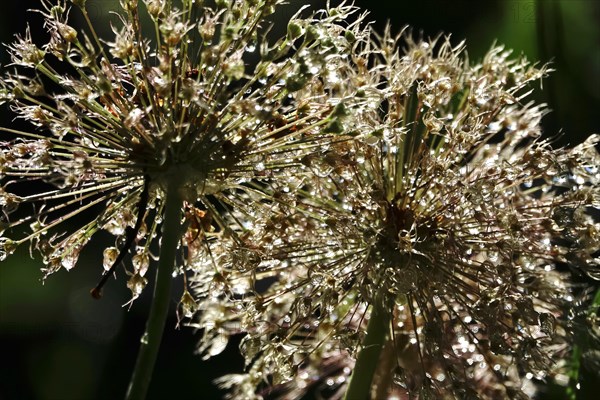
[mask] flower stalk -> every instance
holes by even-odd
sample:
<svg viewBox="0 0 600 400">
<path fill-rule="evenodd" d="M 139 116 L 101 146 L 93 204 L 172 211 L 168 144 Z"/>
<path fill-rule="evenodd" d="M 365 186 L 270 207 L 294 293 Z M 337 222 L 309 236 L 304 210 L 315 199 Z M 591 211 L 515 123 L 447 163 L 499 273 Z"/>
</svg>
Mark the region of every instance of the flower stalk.
<svg viewBox="0 0 600 400">
<path fill-rule="evenodd" d="M 171 299 L 172 279 L 172 274 L 175 266 L 177 246 L 182 234 L 182 226 L 180 218 L 182 199 L 179 193 L 179 186 L 177 181 L 173 181 L 167 190 L 162 235 L 162 239 L 159 263 L 157 269 L 156 280 L 152 303 L 145 331 L 142 337 L 139 352 L 126 397 L 129 400 L 145 399 L 152 375 L 162 337 Z"/>
<path fill-rule="evenodd" d="M 369 399 L 374 375 L 378 368 L 380 356 L 386 340 L 389 326 L 389 313 L 386 309 L 382 301 L 375 301 L 372 306 L 372 310 L 366 332 L 366 335 L 362 343 L 362 346 L 357 358 L 344 399 L 347 400 Z"/>
</svg>

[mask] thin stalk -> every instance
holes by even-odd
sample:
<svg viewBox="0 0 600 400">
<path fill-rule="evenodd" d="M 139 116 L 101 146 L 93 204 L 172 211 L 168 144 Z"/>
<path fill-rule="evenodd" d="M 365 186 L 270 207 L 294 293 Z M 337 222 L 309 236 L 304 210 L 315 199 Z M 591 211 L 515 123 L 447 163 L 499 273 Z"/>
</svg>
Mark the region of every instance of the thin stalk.
<svg viewBox="0 0 600 400">
<path fill-rule="evenodd" d="M 576 336 L 576 343 L 573 348 L 568 375 L 570 379 L 569 385 L 566 389 L 566 395 L 568 400 L 572 400 L 592 398 L 592 392 L 594 389 L 593 381 L 594 381 L 592 369 L 586 369 L 582 362 L 582 355 L 593 348 L 592 337 L 593 334 L 591 330 L 583 329 Z M 587 311 L 587 317 L 596 320 L 596 313 L 600 308 L 600 289 L 597 288 L 594 299 Z"/>
<path fill-rule="evenodd" d="M 172 183 L 167 192 L 163 223 L 161 248 L 152 303 L 145 332 L 142 338 L 137 360 L 126 396 L 126 400 L 141 400 L 145 399 L 152 375 L 162 337 L 171 299 L 172 275 L 175 263 L 177 245 L 181 234 L 180 216 L 182 200 L 178 192 L 176 183 Z"/>
<path fill-rule="evenodd" d="M 385 308 L 383 303 L 380 299 L 376 299 L 373 304 L 366 335 L 364 339 L 344 398 L 346 400 L 369 400 L 374 374 L 378 367 L 378 363 L 380 355 L 385 343 L 387 334 L 389 330 L 389 312 Z"/>
</svg>

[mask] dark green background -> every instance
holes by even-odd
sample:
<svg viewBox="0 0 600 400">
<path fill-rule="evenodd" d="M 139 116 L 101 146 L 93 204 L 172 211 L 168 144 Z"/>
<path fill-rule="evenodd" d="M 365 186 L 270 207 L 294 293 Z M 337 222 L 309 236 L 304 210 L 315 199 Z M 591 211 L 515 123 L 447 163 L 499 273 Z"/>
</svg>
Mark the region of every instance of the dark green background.
<svg viewBox="0 0 600 400">
<path fill-rule="evenodd" d="M 26 247 L 0 265 L 0 399 L 122 399 L 130 376 L 149 305 L 150 288 L 128 309 L 121 306 L 130 299 L 123 279 L 109 281 L 102 301 L 93 301 L 88 294 L 101 274 L 101 251 L 106 242 L 105 238 L 99 238 L 71 272 L 61 271 L 42 284 L 39 261 L 29 259 Z M 541 10 L 533 1 L 453 1 L 429 0 L 414 2 L 363 0 L 355 3 L 371 12 L 370 18 L 381 31 L 387 20 L 397 32 L 406 24 L 412 25 L 414 34 L 421 32 L 426 37 L 442 32 L 451 33 L 454 43 L 466 38 L 470 60 L 479 60 L 495 40 L 534 60 L 553 61 L 556 71 L 544 83 L 544 91 L 535 100 L 548 103 L 555 112 L 544 119 L 544 130 L 550 138 L 561 132 L 560 144 L 577 144 L 591 133 L 600 132 L 598 113 L 600 109 L 600 2 L 589 0 L 544 1 Z M 223 373 L 240 371 L 243 365 L 234 345 L 214 361 L 204 362 L 192 353 L 199 336 L 188 328 L 174 330 L 176 319 L 169 320 L 150 391 L 150 399 L 187 398 L 209 399 L 220 398 L 221 394 L 211 382 Z M 37 1 L 8 0 L 0 4 L 0 38 L 3 43 L 10 42 L 13 34 L 24 32 L 25 18 L 30 18 L 35 35 L 44 35 L 39 15 L 27 15 L 25 10 Z M 101 19 L 117 7 L 114 0 L 88 0 L 88 8 L 93 17 Z M 1 111 L 1 126 L 15 125 L 5 107 Z M 9 61 L 5 48 L 0 51 L 0 62 L 5 69 Z M 290 13 L 303 2 L 291 0 L 286 9 Z M 562 398 L 561 394 L 548 392 L 539 399 Z M 175 293 L 180 293 L 182 283 L 178 281 Z M 105 18 L 100 24 L 109 28 Z M 285 30 L 285 19 L 280 27 Z"/>
</svg>

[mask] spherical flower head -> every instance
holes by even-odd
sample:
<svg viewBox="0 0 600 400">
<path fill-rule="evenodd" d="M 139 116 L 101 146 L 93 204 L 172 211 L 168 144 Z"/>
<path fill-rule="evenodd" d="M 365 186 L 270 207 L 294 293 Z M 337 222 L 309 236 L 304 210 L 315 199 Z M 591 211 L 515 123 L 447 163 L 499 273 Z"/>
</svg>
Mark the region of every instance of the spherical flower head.
<svg viewBox="0 0 600 400">
<path fill-rule="evenodd" d="M 558 374 L 569 349 L 570 330 L 568 313 L 577 307 L 571 276 L 598 279 L 599 223 L 595 214 L 600 206 L 598 136 L 572 149 L 554 149 L 541 137 L 540 122 L 545 109 L 526 100 L 532 85 L 546 75 L 546 67 L 535 68 L 523 58 L 511 58 L 508 50 L 495 45 L 478 64 L 467 63 L 463 44 L 453 47 L 448 39 L 413 41 L 408 35 L 393 39 L 387 31 L 362 54 L 369 61 L 357 62 L 352 82 L 363 82 L 367 88 L 355 87 L 357 97 L 369 93 L 360 113 L 349 113 L 356 139 L 331 146 L 305 161 L 307 177 L 295 200 L 295 208 L 257 229 L 250 243 L 260 245 L 259 278 L 244 303 L 259 329 L 249 331 L 248 341 L 258 341 L 259 352 L 248 352 L 249 374 L 222 381 L 239 393 L 254 385 L 256 393 L 267 393 L 263 386 L 282 368 L 293 372 L 277 388 L 283 390 L 281 398 L 288 398 L 286 388 L 309 388 L 333 371 L 350 371 L 374 312 L 384 321 L 386 340 L 372 384 L 372 398 L 497 398 L 524 398 L 536 391 L 532 381 L 549 379 Z M 330 397 L 340 399 L 349 372 L 337 374 L 330 387 L 339 387 Z M 340 368 L 324 367 L 334 358 Z"/>
<path fill-rule="evenodd" d="M 29 243 L 32 254 L 39 253 L 45 265 L 45 274 L 74 267 L 85 245 L 100 231 L 107 231 L 116 237 L 115 246 L 104 250 L 104 267 L 108 272 L 123 261 L 128 262 L 127 252 L 134 247 L 131 263 L 126 269 L 134 299 L 148 282 L 145 278 L 160 231 L 167 187 L 175 186 L 181 202 L 180 217 L 187 228 L 181 239 L 180 272 L 189 267 L 206 268 L 193 260 L 224 236 L 235 244 L 238 233 L 252 228 L 253 213 L 270 201 L 269 182 L 284 181 L 305 155 L 338 134 L 325 128 L 334 120 L 333 108 L 345 100 L 336 94 L 325 72 L 345 61 L 345 52 L 353 45 L 344 35 L 343 14 L 322 20 L 294 16 L 286 36 L 274 42 L 267 38 L 266 20 L 280 2 L 275 0 L 218 2 L 213 6 L 192 2 L 149 1 L 144 2 L 120 1 L 122 11 L 113 27 L 112 41 L 99 38 L 82 1 L 74 1 L 75 11 L 66 1 L 42 2 L 41 14 L 51 39 L 42 46 L 35 45 L 28 31 L 10 47 L 13 62 L 1 80 L 1 101 L 8 104 L 17 117 L 31 123 L 31 131 L 1 127 L 0 159 L 2 219 L 1 224 L 0 257 L 2 261 L 20 245 Z M 70 11 L 81 13 L 88 26 L 80 31 L 69 24 Z M 141 26 L 146 10 L 152 20 L 151 29 Z"/>
</svg>

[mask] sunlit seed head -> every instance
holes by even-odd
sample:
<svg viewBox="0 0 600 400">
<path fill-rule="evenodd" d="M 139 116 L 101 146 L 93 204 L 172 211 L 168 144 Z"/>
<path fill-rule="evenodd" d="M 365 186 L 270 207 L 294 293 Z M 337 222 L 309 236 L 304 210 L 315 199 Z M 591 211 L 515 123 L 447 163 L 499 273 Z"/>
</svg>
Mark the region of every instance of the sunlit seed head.
<svg viewBox="0 0 600 400">
<path fill-rule="evenodd" d="M 32 251 L 43 255 L 47 275 L 60 268 L 73 269 L 81 252 L 98 231 L 105 230 L 117 237 L 116 246 L 105 251 L 102 264 L 107 271 L 119 257 L 129 276 L 133 297 L 139 296 L 151 251 L 160 232 L 166 188 L 176 182 L 181 199 L 204 212 L 211 212 L 211 221 L 184 221 L 194 232 L 183 235 L 180 250 L 183 269 L 212 264 L 220 262 L 218 257 L 201 258 L 221 236 L 239 244 L 238 235 L 253 225 L 252 219 L 261 216 L 272 195 L 270 185 L 276 181 L 289 182 L 301 159 L 342 132 L 322 129 L 322 124 L 337 104 L 354 102 L 344 94 L 331 91 L 328 83 L 313 75 L 303 78 L 297 66 L 308 63 L 319 72 L 327 65 L 344 65 L 346 55 L 331 51 L 330 37 L 307 37 L 303 27 L 317 26 L 321 32 L 342 35 L 341 19 L 323 15 L 295 16 L 289 25 L 293 36 L 276 39 L 266 36 L 267 18 L 280 1 L 252 1 L 220 2 L 213 6 L 194 1 L 147 1 L 138 9 L 138 2 L 122 1 L 120 15 L 112 26 L 112 37 L 99 38 L 93 22 L 83 30 L 73 25 L 68 13 L 81 13 L 89 20 L 84 1 L 58 2 L 43 1 L 39 8 L 49 35 L 46 43 L 38 44 L 28 30 L 9 47 L 13 64 L 3 74 L 0 86 L 2 97 L 21 120 L 31 123 L 26 129 L 2 128 L 1 157 L 3 217 L 2 259 L 20 245 L 30 242 Z M 155 32 L 143 30 L 137 15 L 144 6 L 155 21 Z M 282 81 L 290 75 L 296 78 L 292 91 Z M 258 59 L 248 60 L 245 54 L 260 49 Z M 31 228 L 30 234 L 23 234 L 21 226 Z M 327 47 L 328 59 L 318 55 Z M 302 41 L 301 49 L 294 49 L 297 41 Z"/>
<path fill-rule="evenodd" d="M 596 269 L 590 259 L 600 248 L 589 240 L 599 223 L 592 210 L 597 207 L 598 181 L 584 166 L 599 164 L 598 152 L 585 145 L 570 149 L 553 149 L 539 138 L 543 108 L 526 103 L 527 87 L 544 76 L 548 70 L 535 67 L 501 47 L 493 47 L 480 64 L 468 64 L 463 54 L 464 44 L 453 46 L 442 37 L 432 42 L 415 41 L 404 35 L 405 44 L 387 34 L 369 43 L 370 70 L 362 63 L 351 64 L 341 87 L 351 96 L 365 99 L 361 108 L 353 109 L 348 117 L 334 108 L 322 131 L 347 132 L 349 126 L 359 134 L 350 140 L 337 142 L 301 159 L 305 174 L 304 187 L 296 193 L 294 210 L 272 209 L 282 217 L 272 217 L 248 235 L 248 245 L 259 249 L 263 261 L 255 270 L 269 285 L 262 286 L 258 280 L 246 303 L 248 319 L 271 321 L 273 328 L 247 334 L 262 347 L 247 355 L 250 368 L 244 379 L 232 376 L 233 397 L 272 377 L 265 368 L 295 367 L 317 377 L 325 386 L 339 381 L 317 366 L 333 364 L 351 369 L 365 331 L 370 310 L 377 305 L 388 311 L 394 328 L 389 332 L 390 362 L 401 367 L 387 393 L 401 396 L 462 397 L 466 392 L 481 399 L 529 395 L 520 389 L 533 377 L 555 373 L 569 345 L 565 296 L 572 290 L 568 274 L 546 266 L 568 262 L 594 280 Z M 273 356 L 280 342 L 291 343 L 300 351 L 311 349 L 299 362 Z M 292 397 L 302 397 L 301 381 L 275 386 Z M 368 82 L 369 94 L 348 82 Z M 281 261 L 288 256 L 294 262 L 269 264 L 269 257 Z M 285 83 L 293 91 L 296 76 L 290 75 Z M 585 205 L 577 200 L 593 193 Z M 587 171 L 579 180 L 574 171 Z M 320 33 L 307 27 L 305 35 Z M 559 181 L 549 176 L 566 176 Z"/>
</svg>

